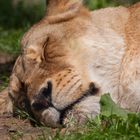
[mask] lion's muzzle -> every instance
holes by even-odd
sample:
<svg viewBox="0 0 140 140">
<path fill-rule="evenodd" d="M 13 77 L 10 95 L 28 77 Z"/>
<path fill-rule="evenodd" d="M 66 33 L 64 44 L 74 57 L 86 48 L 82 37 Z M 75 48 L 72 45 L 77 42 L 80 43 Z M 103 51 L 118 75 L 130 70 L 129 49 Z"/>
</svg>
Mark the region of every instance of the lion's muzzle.
<svg viewBox="0 0 140 140">
<path fill-rule="evenodd" d="M 90 83 L 89 88 L 83 93 L 82 93 L 80 97 L 76 98 L 73 101 L 73 102 L 66 104 L 68 105 L 61 109 L 60 109 L 55 106 L 52 101 L 52 96 L 53 86 L 51 81 L 48 81 L 47 84 L 47 86 L 40 89 L 39 93 L 34 98 L 34 100 L 32 104 L 31 105 L 33 112 L 35 112 L 35 114 L 42 114 L 36 119 L 39 119 L 39 121 L 47 126 L 52 127 L 60 127 L 64 126 L 64 121 L 68 113 L 72 111 L 75 105 L 80 104 L 87 99 L 91 96 L 93 97 L 98 91 L 99 90 L 95 87 L 94 83 Z M 77 92 L 73 93 L 76 94 L 76 93 Z M 65 100 L 64 102 L 66 102 Z M 93 102 L 94 104 L 94 101 Z"/>
</svg>

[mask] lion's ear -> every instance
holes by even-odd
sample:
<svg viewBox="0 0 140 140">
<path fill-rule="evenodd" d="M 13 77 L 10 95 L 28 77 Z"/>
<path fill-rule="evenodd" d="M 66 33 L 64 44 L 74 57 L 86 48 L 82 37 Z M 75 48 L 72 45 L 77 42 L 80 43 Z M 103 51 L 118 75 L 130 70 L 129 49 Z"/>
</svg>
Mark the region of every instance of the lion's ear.
<svg viewBox="0 0 140 140">
<path fill-rule="evenodd" d="M 46 0 L 47 10 L 47 15 L 54 15 L 62 13 L 68 12 L 68 11 L 78 7 L 79 6 L 81 6 L 83 2 L 83 0 Z"/>
<path fill-rule="evenodd" d="M 46 0 L 46 5 L 48 6 L 52 5 L 55 6 L 62 3 L 62 4 L 67 3 L 78 3 L 82 4 L 83 2 L 83 0 Z"/>
</svg>

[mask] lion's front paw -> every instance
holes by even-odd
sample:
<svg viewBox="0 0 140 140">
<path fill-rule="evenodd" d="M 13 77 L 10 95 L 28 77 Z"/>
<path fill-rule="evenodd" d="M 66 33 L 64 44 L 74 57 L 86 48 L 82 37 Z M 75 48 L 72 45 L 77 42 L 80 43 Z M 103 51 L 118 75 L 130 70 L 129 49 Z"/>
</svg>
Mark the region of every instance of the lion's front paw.
<svg viewBox="0 0 140 140">
<path fill-rule="evenodd" d="M 0 115 L 12 113 L 13 111 L 13 106 L 9 96 L 8 95 L 7 89 L 3 90 L 0 94 Z"/>
<path fill-rule="evenodd" d="M 100 97 L 98 96 L 93 96 L 95 95 L 87 97 L 86 97 L 80 102 L 73 107 L 73 109 L 68 112 L 64 120 L 64 124 L 68 126 L 72 126 L 77 124 L 80 125 L 85 124 L 88 120 L 93 119 L 98 115 L 99 115 L 100 111 L 100 105 L 99 100 L 100 102 Z"/>
</svg>

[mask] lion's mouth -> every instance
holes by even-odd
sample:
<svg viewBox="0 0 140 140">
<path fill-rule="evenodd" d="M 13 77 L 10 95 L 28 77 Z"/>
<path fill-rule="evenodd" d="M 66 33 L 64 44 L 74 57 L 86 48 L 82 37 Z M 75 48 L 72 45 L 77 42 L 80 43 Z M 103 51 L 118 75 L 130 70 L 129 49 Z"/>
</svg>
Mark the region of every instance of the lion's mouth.
<svg viewBox="0 0 140 140">
<path fill-rule="evenodd" d="M 86 98 L 87 98 L 94 95 L 98 92 L 98 88 L 95 87 L 94 83 L 91 82 L 89 86 L 89 89 L 84 92 L 85 93 L 80 95 L 82 96 L 78 98 L 74 101 L 69 104 L 64 108 L 62 109 L 58 109 L 56 105 L 55 107 L 54 104 L 52 102 L 52 95 L 51 97 L 52 89 L 52 84 L 53 83 L 49 82 L 48 83 L 47 89 L 46 87 L 41 89 L 39 93 L 35 98 L 34 101 L 31 106 L 34 111 L 37 112 L 42 112 L 41 120 L 44 124 L 48 126 L 53 127 L 63 126 L 64 124 L 64 120 L 66 117 L 68 113 L 68 112 L 72 111 L 74 106 L 79 103 Z"/>
</svg>

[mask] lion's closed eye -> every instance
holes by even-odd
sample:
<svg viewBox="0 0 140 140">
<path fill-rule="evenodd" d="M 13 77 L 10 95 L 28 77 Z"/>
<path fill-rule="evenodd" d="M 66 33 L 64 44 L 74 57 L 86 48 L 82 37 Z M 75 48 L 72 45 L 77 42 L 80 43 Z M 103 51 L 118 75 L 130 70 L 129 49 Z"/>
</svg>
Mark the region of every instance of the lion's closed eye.
<svg viewBox="0 0 140 140">
<path fill-rule="evenodd" d="M 48 39 L 48 38 L 44 40 L 39 40 L 38 42 L 36 41 L 35 45 L 34 43 L 28 46 L 29 47 L 25 49 L 24 53 L 26 57 L 30 59 L 35 60 L 35 61 L 40 63 L 41 62 L 45 59 L 45 48 L 47 47 Z M 43 42 L 40 42 L 41 41 Z"/>
</svg>

